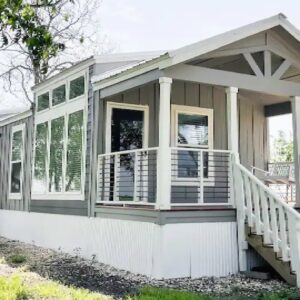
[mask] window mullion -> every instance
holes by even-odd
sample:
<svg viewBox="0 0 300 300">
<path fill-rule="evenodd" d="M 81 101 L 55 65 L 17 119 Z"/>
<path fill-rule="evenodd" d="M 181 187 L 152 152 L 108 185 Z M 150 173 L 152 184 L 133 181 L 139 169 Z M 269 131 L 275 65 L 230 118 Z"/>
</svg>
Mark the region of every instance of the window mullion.
<svg viewBox="0 0 300 300">
<path fill-rule="evenodd" d="M 62 171 L 62 192 L 65 193 L 65 191 L 66 185 L 65 187 L 66 179 L 66 172 L 67 158 L 67 154 L 68 148 L 67 150 L 68 144 L 68 122 L 69 116 L 67 113 L 65 116 L 65 122 L 64 139 L 63 154 Z"/>
<path fill-rule="evenodd" d="M 49 121 L 47 122 L 48 126 L 48 129 L 47 144 L 46 168 L 46 194 L 49 194 L 49 186 L 50 178 L 49 174 L 50 170 L 50 157 L 51 139 L 51 122 L 53 121 Z"/>
</svg>

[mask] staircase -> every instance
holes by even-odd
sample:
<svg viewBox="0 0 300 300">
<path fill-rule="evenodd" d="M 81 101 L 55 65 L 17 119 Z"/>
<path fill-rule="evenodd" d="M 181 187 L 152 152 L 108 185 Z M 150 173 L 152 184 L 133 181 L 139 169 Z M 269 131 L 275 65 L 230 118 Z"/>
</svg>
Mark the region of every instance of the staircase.
<svg viewBox="0 0 300 300">
<path fill-rule="evenodd" d="M 246 258 L 246 251 L 249 243 L 289 284 L 300 286 L 300 214 L 281 199 L 276 194 L 236 160 L 232 159 L 232 166 L 234 193 L 237 210 L 238 237 L 239 249 L 239 262 L 241 271 L 246 271 L 247 267 Z"/>
</svg>

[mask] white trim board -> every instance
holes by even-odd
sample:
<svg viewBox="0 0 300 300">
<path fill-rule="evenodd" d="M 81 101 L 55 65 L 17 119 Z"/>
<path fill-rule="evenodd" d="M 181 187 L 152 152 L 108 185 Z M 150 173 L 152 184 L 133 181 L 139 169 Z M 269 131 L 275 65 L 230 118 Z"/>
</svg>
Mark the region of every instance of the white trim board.
<svg viewBox="0 0 300 300">
<path fill-rule="evenodd" d="M 30 116 L 32 116 L 32 111 L 30 110 L 24 112 L 16 114 L 1 121 L 0 122 L 0 127 L 2 127 L 10 124 L 21 120 L 26 118 Z"/>
<path fill-rule="evenodd" d="M 149 109 L 148 105 L 139 105 L 123 103 L 111 102 L 107 102 L 106 114 L 105 135 L 105 153 L 111 153 L 111 126 L 112 110 L 115 108 L 120 109 L 124 109 L 142 111 L 144 112 L 144 120 L 143 141 L 143 148 L 148 148 L 149 132 Z"/>
</svg>

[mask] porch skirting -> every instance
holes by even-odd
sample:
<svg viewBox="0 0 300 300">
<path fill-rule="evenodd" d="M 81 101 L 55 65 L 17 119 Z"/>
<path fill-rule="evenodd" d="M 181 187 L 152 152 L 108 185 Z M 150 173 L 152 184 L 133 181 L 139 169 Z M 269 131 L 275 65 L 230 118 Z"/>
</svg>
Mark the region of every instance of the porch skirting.
<svg viewBox="0 0 300 300">
<path fill-rule="evenodd" d="M 153 223 L 105 218 L 90 218 L 82 216 L 72 216 L 0 210 L 0 235 L 5 237 L 40 246 L 63 251 L 70 254 L 79 253 L 82 257 L 89 258 L 96 254 L 97 261 L 122 269 L 159 279 L 164 278 L 189 277 L 195 278 L 205 276 L 223 276 L 238 273 L 238 260 L 236 230 L 236 222 L 198 223 L 189 223 L 158 225 Z"/>
</svg>

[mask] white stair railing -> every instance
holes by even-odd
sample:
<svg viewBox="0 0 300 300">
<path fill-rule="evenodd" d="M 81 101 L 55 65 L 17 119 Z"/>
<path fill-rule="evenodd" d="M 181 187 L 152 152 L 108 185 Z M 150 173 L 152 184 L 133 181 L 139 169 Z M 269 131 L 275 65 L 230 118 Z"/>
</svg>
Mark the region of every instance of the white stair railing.
<svg viewBox="0 0 300 300">
<path fill-rule="evenodd" d="M 274 251 L 285 262 L 290 262 L 292 271 L 296 274 L 298 288 L 300 285 L 300 214 L 277 196 L 271 189 L 266 186 L 256 177 L 236 160 L 232 158 L 233 172 L 233 177 L 235 193 L 235 198 L 237 209 L 238 235 L 240 255 L 240 266 L 241 270 L 245 270 L 245 252 L 246 248 L 245 223 L 258 235 L 262 235 L 264 244 L 272 246 Z"/>
</svg>

